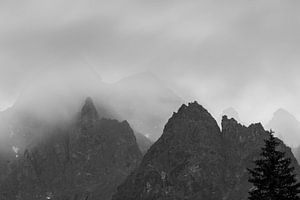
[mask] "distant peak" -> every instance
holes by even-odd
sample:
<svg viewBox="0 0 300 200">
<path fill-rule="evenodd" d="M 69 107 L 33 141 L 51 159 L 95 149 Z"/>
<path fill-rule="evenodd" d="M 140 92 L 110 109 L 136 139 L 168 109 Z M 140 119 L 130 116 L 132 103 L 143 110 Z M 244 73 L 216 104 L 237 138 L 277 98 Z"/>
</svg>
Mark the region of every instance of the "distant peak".
<svg viewBox="0 0 300 200">
<path fill-rule="evenodd" d="M 91 97 L 87 97 L 85 101 L 86 104 L 93 104 L 93 101 Z"/>
<path fill-rule="evenodd" d="M 290 120 L 291 121 L 297 121 L 296 117 L 292 114 L 286 110 L 282 108 L 278 109 L 278 110 L 274 112 L 273 117 L 273 119 L 271 120 L 284 119 L 288 121 Z"/>
<path fill-rule="evenodd" d="M 98 113 L 95 106 L 94 105 L 92 98 L 88 97 L 87 99 L 86 97 L 85 103 L 82 108 L 81 111 L 81 117 L 80 115 L 81 124 L 84 126 L 89 126 L 99 119 Z"/>
<path fill-rule="evenodd" d="M 282 108 L 280 108 L 274 112 L 274 116 L 279 115 L 288 115 L 292 116 L 293 115 L 286 110 Z"/>
<path fill-rule="evenodd" d="M 299 133 L 300 127 L 300 123 L 298 119 L 292 114 L 286 110 L 282 108 L 281 108 L 274 112 L 274 113 L 272 118 L 267 125 L 267 128 L 275 131 L 275 136 L 279 136 L 283 139 L 285 143 L 292 147 L 294 147 L 298 145 L 300 141 L 300 137 Z"/>
<path fill-rule="evenodd" d="M 98 114 L 93 102 L 92 98 L 91 97 L 87 97 L 85 101 L 85 103 L 83 107 L 82 106 L 81 114 L 84 115 L 92 115 L 94 117 L 98 117 Z"/>
</svg>

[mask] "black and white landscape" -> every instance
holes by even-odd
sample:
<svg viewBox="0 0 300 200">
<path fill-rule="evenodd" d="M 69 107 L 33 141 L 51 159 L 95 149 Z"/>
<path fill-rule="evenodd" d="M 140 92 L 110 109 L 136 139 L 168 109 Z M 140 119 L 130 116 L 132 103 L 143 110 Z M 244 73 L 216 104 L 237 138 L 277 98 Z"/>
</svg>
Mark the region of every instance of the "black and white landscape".
<svg viewBox="0 0 300 200">
<path fill-rule="evenodd" d="M 0 200 L 253 200 L 296 200 L 300 199 L 300 139 L 300 14 L 300 2 L 289 0 L 239 1 L 231 0 L 227 1 L 195 0 L 188 1 L 172 0 L 117 0 L 113 1 L 95 0 L 34 0 L 14 1 L 0 0 Z"/>
</svg>

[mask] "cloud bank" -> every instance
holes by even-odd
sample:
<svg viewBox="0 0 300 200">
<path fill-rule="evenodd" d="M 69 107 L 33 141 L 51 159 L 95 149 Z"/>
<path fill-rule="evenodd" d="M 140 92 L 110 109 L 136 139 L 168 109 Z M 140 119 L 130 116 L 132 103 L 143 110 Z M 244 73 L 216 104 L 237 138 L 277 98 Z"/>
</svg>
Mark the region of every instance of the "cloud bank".
<svg viewBox="0 0 300 200">
<path fill-rule="evenodd" d="M 115 0 L 111 1 L 95 0 L 47 0 L 41 1 L 35 0 L 15 1 L 0 0 L 0 106 L 4 108 L 13 102 L 24 88 L 36 77 L 42 77 L 50 71 L 70 70 L 75 71 L 81 68 L 89 67 L 101 76 L 104 81 L 113 82 L 128 75 L 148 70 L 155 74 L 182 97 L 188 100 L 197 100 L 208 107 L 216 117 L 225 107 L 235 107 L 243 121 L 266 121 L 277 108 L 282 107 L 288 109 L 300 119 L 299 97 L 299 77 L 300 30 L 299 1 L 293 0 L 238 1 L 234 0 L 225 1 L 193 0 L 189 1 L 171 0 Z"/>
</svg>

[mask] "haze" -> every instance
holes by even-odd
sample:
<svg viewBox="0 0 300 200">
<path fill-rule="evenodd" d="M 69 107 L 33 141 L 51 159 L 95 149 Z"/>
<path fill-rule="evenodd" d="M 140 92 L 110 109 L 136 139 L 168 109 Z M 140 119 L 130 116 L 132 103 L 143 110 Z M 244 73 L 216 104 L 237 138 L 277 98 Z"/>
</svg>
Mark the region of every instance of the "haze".
<svg viewBox="0 0 300 200">
<path fill-rule="evenodd" d="M 261 121 L 266 122 L 271 118 L 273 112 L 279 108 L 286 108 L 300 120 L 299 92 L 300 82 L 299 76 L 300 30 L 299 0 L 233 1 L 192 0 L 188 1 L 172 0 L 121 0 L 117 1 L 87 0 L 26 0 L 22 1 L 10 0 L 0 0 L 0 109 L 4 110 L 15 103 L 30 86 L 34 85 L 36 91 L 46 91 L 43 87 L 47 84 L 47 89 L 57 91 L 67 81 L 74 89 L 79 87 L 96 91 L 99 85 L 92 82 L 87 83 L 89 74 L 102 78 L 103 82 L 112 83 L 128 76 L 146 71 L 155 75 L 167 87 L 185 101 L 196 100 L 208 108 L 216 116 L 220 115 L 225 108 L 232 107 L 237 110 L 243 122 Z M 42 94 L 39 92 L 34 92 L 29 97 L 34 98 Z M 143 88 L 142 80 L 139 86 Z"/>
</svg>

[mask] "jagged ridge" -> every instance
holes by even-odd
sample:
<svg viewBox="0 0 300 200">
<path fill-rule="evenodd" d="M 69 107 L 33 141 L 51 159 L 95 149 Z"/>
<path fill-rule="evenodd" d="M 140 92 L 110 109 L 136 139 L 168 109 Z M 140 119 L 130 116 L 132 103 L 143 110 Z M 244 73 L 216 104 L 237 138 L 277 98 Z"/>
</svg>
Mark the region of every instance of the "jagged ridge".
<svg viewBox="0 0 300 200">
<path fill-rule="evenodd" d="M 127 121 L 120 122 L 116 120 L 104 119 L 99 119 L 97 111 L 91 99 L 88 98 L 83 106 L 78 118 L 74 123 L 65 128 L 59 127 L 51 131 L 49 137 L 43 139 L 34 145 L 29 146 L 24 153 L 11 167 L 11 171 L 7 177 L 0 186 L 0 199 L 7 200 L 21 199 L 25 200 L 46 199 L 75 199 L 79 200 L 84 199 L 94 200 L 98 199 L 109 200 L 116 188 L 139 163 L 142 155 L 137 145 L 134 134 Z"/>
<path fill-rule="evenodd" d="M 260 147 L 263 145 L 264 140 L 269 136 L 269 132 L 265 131 L 261 124 L 253 124 L 248 127 L 243 126 L 234 120 L 223 116 L 221 132 L 216 122 L 206 109 L 195 102 L 188 105 L 182 105 L 178 112 L 174 113 L 166 125 L 161 137 L 150 149 L 144 157 L 138 169 L 134 171 L 118 189 L 118 192 L 114 195 L 113 200 L 146 200 L 150 199 L 175 200 L 183 199 L 191 200 L 195 199 L 200 200 L 236 200 L 247 199 L 247 192 L 251 186 L 248 182 L 248 176 L 245 169 L 252 166 L 253 159 L 259 156 Z M 290 150 L 281 142 L 280 148 L 286 152 L 292 159 L 298 173 L 299 167 Z"/>
</svg>

